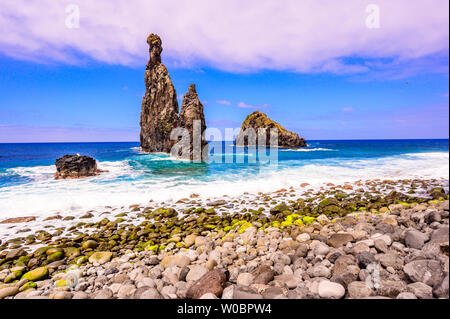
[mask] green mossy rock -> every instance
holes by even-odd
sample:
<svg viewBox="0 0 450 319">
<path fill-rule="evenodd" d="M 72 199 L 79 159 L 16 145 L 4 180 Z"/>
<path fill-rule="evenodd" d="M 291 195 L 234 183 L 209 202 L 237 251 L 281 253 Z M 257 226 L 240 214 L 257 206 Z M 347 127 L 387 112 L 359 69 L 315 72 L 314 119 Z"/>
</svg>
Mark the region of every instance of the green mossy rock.
<svg viewBox="0 0 450 319">
<path fill-rule="evenodd" d="M 64 250 L 61 248 L 51 247 L 53 248 L 49 248 L 46 252 L 46 255 L 49 256 L 57 252 L 61 252 Z"/>
<path fill-rule="evenodd" d="M 281 213 L 285 211 L 289 211 L 290 209 L 288 205 L 284 203 L 282 203 L 270 209 L 270 213 L 273 215 L 275 215 Z"/>
<path fill-rule="evenodd" d="M 91 249 L 95 249 L 98 245 L 98 243 L 94 240 L 88 240 L 84 242 L 83 242 L 81 246 L 82 249 L 84 250 Z"/>
<path fill-rule="evenodd" d="M 36 288 L 37 286 L 37 284 L 36 283 L 32 281 L 29 281 L 20 287 L 20 291 L 24 291 L 30 288 Z"/>
<path fill-rule="evenodd" d="M 106 263 L 110 261 L 112 257 L 112 252 L 107 252 L 94 252 L 89 258 L 89 262 L 94 264 L 95 263 L 102 264 Z"/>
<path fill-rule="evenodd" d="M 70 259 L 72 259 L 76 257 L 80 256 L 80 249 L 75 247 L 67 247 L 69 248 L 65 248 L 64 251 L 65 256 L 69 258 Z"/>
<path fill-rule="evenodd" d="M 44 279 L 48 276 L 48 268 L 46 267 L 40 267 L 25 273 L 22 277 L 22 279 L 27 279 L 30 281 L 38 281 Z"/>
<path fill-rule="evenodd" d="M 47 246 L 43 247 L 38 248 L 35 252 L 34 250 L 33 257 L 39 257 L 47 253 L 45 252 L 51 248 L 53 247 Z"/>
<path fill-rule="evenodd" d="M 339 203 L 337 199 L 333 198 L 327 198 L 323 200 L 319 203 L 319 208 L 325 208 L 329 206 L 338 206 Z"/>
<path fill-rule="evenodd" d="M 58 251 L 48 256 L 46 261 L 48 262 L 46 263 L 52 263 L 52 262 L 60 260 L 64 258 L 64 252 L 60 251 Z"/>
</svg>

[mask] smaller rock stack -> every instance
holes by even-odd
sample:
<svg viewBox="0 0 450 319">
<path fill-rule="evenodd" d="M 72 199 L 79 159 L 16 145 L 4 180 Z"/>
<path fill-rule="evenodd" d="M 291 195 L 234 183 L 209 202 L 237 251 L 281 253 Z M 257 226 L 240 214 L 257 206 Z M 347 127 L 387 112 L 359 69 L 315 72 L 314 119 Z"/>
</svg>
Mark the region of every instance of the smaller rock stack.
<svg viewBox="0 0 450 319">
<path fill-rule="evenodd" d="M 298 134 L 291 132 L 287 130 L 279 124 L 273 121 L 265 114 L 259 111 L 255 111 L 247 117 L 243 123 L 239 134 L 236 139 L 235 144 L 238 146 L 245 146 L 254 145 L 259 144 L 259 135 L 262 133 L 266 138 L 266 146 L 271 146 L 271 132 L 273 130 L 277 130 L 278 134 L 278 140 L 277 145 L 272 145 L 272 146 L 285 147 L 307 147 L 306 141 L 298 136 Z M 253 129 L 255 134 L 256 144 L 251 139 L 249 135 L 249 129 Z"/>
<path fill-rule="evenodd" d="M 55 179 L 71 179 L 80 178 L 99 175 L 98 174 L 103 171 L 98 169 L 96 161 L 94 158 L 88 156 L 74 155 L 64 155 L 63 157 L 56 159 L 55 163 L 57 170 L 55 174 Z"/>
<path fill-rule="evenodd" d="M 203 106 L 199 99 L 196 89 L 195 84 L 191 84 L 189 87 L 188 92 L 184 95 L 179 120 L 180 127 L 184 128 L 190 133 L 189 152 L 186 157 L 191 160 L 200 161 L 207 155 L 208 151 L 206 147 L 208 144 L 203 134 L 206 129 L 205 117 L 203 111 Z"/>
</svg>

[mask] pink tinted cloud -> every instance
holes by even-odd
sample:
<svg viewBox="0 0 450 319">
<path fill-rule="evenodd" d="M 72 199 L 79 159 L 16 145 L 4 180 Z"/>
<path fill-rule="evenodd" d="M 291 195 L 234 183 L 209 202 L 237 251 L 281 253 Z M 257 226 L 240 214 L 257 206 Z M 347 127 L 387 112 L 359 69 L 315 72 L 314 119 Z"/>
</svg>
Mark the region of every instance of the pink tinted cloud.
<svg viewBox="0 0 450 319">
<path fill-rule="evenodd" d="M 251 105 L 244 102 L 240 102 L 236 105 L 240 108 L 251 108 L 255 109 L 259 107 L 252 105 Z"/>
<path fill-rule="evenodd" d="M 226 100 L 217 100 L 216 102 L 217 104 L 226 105 L 230 106 L 231 104 L 232 103 Z"/>
<path fill-rule="evenodd" d="M 86 0 L 54 1 L 2 0 L 0 4 L 0 53 L 19 59 L 41 62 L 53 61 L 71 64 L 81 64 L 87 58 L 106 63 L 131 66 L 144 64 L 148 58 L 148 50 L 145 38 L 151 32 L 159 33 L 163 39 L 165 61 L 172 67 L 211 67 L 234 72 L 244 72 L 264 70 L 285 70 L 297 72 L 326 72 L 336 74 L 358 74 L 389 69 L 396 65 L 416 73 L 425 72 L 448 72 L 449 0 L 375 0 L 380 9 L 380 29 L 370 29 L 365 25 L 368 14 L 365 7 L 375 1 L 369 0 L 324 1 L 306 0 L 245 0 L 166 0 L 162 1 L 150 0 Z M 77 4 L 80 14 L 80 28 L 66 28 L 66 9 L 69 4 Z M 363 58 L 362 62 L 346 61 L 349 57 Z M 365 63 L 364 59 L 369 59 L 372 63 Z M 391 62 L 384 62 L 387 57 Z"/>
</svg>

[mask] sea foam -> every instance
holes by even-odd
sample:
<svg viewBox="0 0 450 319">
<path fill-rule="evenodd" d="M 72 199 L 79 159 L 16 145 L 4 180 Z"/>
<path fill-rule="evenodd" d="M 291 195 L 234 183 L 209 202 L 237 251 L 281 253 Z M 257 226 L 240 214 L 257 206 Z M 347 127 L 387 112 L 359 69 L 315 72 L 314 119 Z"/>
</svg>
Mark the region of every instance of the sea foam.
<svg viewBox="0 0 450 319">
<path fill-rule="evenodd" d="M 25 184 L 0 188 L 0 211 L 3 218 L 15 217 L 28 215 L 47 216 L 56 213 L 67 215 L 92 210 L 100 210 L 107 206 L 120 207 L 135 204 L 145 204 L 152 200 L 159 201 L 176 200 L 186 197 L 193 193 L 199 194 L 202 198 L 219 197 L 224 195 L 237 196 L 243 193 L 269 192 L 282 188 L 297 186 L 301 183 L 309 183 L 314 189 L 328 183 L 339 183 L 378 178 L 385 179 L 401 179 L 408 178 L 441 179 L 449 181 L 449 154 L 444 152 L 430 152 L 426 153 L 412 153 L 378 158 L 352 159 L 338 158 L 310 160 L 306 163 L 293 167 L 289 160 L 265 166 L 257 166 L 254 170 L 240 169 L 224 169 L 208 176 L 153 175 L 152 170 L 142 165 L 134 165 L 131 160 L 99 162 L 99 167 L 109 171 L 98 176 L 74 180 L 53 180 L 53 174 L 56 169 L 54 165 L 10 168 L 6 172 L 28 178 L 33 181 Z M 161 156 L 160 161 L 177 161 L 169 156 Z M 151 154 L 149 157 L 141 156 L 147 160 L 154 160 Z"/>
</svg>

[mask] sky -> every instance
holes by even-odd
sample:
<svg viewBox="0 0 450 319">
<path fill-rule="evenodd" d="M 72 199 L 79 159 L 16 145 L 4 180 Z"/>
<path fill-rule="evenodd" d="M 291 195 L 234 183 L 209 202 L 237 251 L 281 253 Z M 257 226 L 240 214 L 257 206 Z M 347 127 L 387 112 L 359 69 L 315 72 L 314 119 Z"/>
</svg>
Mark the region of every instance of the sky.
<svg viewBox="0 0 450 319">
<path fill-rule="evenodd" d="M 247 115 L 258 110 L 306 139 L 366 139 L 449 138 L 449 2 L 445 0 L 370 0 L 322 0 L 285 0 L 209 1 L 205 0 L 65 1 L 2 0 L 0 4 L 0 142 L 138 141 L 141 104 L 145 90 L 144 73 L 148 57 L 147 35 L 152 32 L 160 35 L 163 42 L 162 60 L 168 69 L 179 98 L 179 105 L 191 82 L 195 84 L 202 103 L 208 128 L 238 128 Z"/>
</svg>

